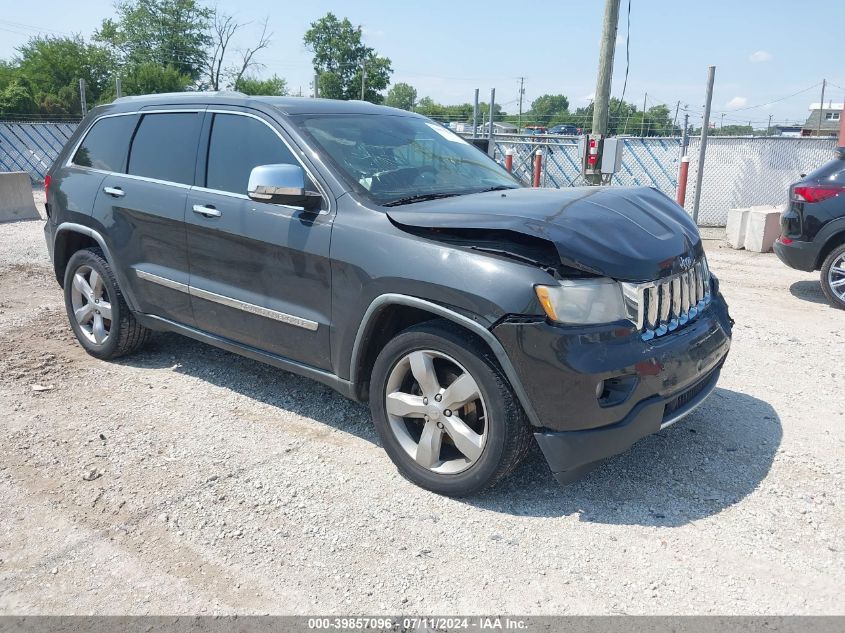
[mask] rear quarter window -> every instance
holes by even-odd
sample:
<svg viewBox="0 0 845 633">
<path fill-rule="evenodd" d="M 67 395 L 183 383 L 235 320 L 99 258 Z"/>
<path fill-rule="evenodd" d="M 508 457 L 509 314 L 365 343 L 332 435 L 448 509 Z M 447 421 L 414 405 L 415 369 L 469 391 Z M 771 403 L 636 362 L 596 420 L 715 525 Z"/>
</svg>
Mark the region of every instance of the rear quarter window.
<svg viewBox="0 0 845 633">
<path fill-rule="evenodd" d="M 137 115 L 103 117 L 95 122 L 76 151 L 72 159 L 73 164 L 80 166 L 115 172 L 124 172 L 129 144 L 131 136 L 137 122 Z"/>
<path fill-rule="evenodd" d="M 188 112 L 180 113 L 147 114 L 143 116 L 133 139 L 129 155 L 128 174 L 183 184 L 193 184 L 197 150 L 202 118 L 201 113 Z"/>
<path fill-rule="evenodd" d="M 845 159 L 841 158 L 837 158 L 825 164 L 806 176 L 805 180 L 845 185 Z"/>
</svg>

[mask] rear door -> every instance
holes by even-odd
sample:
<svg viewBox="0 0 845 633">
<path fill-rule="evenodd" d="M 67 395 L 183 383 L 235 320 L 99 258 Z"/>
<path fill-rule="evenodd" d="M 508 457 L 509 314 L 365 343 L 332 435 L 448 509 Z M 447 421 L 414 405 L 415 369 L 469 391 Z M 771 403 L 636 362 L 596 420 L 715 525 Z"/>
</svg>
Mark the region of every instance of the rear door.
<svg viewBox="0 0 845 633">
<path fill-rule="evenodd" d="M 140 311 L 187 324 L 194 323 L 188 291 L 189 273 L 184 219 L 188 192 L 193 183 L 198 143 L 204 114 L 203 110 L 187 110 L 142 112 L 132 138 L 125 173 L 111 173 L 102 181 L 94 211 L 110 238 L 114 256 L 121 263 Z"/>
<path fill-rule="evenodd" d="M 199 328 L 234 341 L 316 367 L 329 369 L 329 319 L 331 304 L 329 251 L 332 216 L 329 197 L 325 195 L 321 212 L 252 201 L 246 196 L 249 174 L 254 166 L 269 164 L 291 164 L 303 166 L 281 128 L 274 122 L 246 111 L 228 110 L 208 113 L 197 179 L 199 184 L 189 192 L 186 218 L 193 310 Z M 319 190 L 312 178 L 311 189 Z"/>
</svg>

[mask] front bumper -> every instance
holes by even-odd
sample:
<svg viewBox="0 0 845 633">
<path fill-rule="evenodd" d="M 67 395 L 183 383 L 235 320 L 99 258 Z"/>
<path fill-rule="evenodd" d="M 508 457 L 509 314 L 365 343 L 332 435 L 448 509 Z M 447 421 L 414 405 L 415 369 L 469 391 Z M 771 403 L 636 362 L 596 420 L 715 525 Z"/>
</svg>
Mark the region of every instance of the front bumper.
<svg viewBox="0 0 845 633">
<path fill-rule="evenodd" d="M 621 453 L 642 437 L 655 432 L 688 414 L 712 392 L 729 349 L 732 323 L 722 296 L 716 292 L 713 301 L 698 318 L 681 329 L 659 338 L 643 341 L 639 333 L 621 326 L 606 326 L 578 329 L 558 327 L 544 322 L 503 322 L 493 330 L 505 349 L 533 407 L 541 427 L 535 429 L 535 436 L 556 478 L 562 482 L 571 481 L 605 458 Z"/>
<path fill-rule="evenodd" d="M 788 266 L 795 269 L 810 272 L 815 270 L 821 246 L 815 242 L 801 241 L 796 240 L 788 244 L 783 243 L 779 238 L 774 244 L 774 252 L 781 261 Z"/>
</svg>

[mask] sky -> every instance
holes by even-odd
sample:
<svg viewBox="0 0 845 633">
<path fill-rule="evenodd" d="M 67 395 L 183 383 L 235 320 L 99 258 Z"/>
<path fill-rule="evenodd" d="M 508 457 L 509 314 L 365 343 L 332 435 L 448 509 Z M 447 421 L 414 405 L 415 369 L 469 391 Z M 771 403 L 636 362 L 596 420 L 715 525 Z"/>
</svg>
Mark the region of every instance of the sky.
<svg viewBox="0 0 845 633">
<path fill-rule="evenodd" d="M 217 0 L 219 9 L 248 24 L 236 45 L 247 46 L 266 16 L 273 34 L 272 45 L 259 56 L 265 66 L 258 74 L 285 77 L 292 92 L 308 93 L 313 74 L 310 53 L 303 47 L 302 36 L 311 23 L 329 11 L 362 27 L 365 42 L 392 61 L 392 82 L 407 82 L 417 89 L 418 97 L 429 96 L 442 103 L 472 102 L 474 89 L 479 87 L 482 101 L 488 101 L 491 87 L 496 89 L 496 101 L 509 113 L 517 113 L 520 77 L 524 78 L 524 110 L 539 94 L 567 94 L 572 108 L 589 104 L 594 92 L 604 2 L 600 0 L 562 0 L 524 4 L 494 0 L 429 0 L 422 2 L 379 0 L 291 2 L 287 0 Z M 771 114 L 774 122 L 805 121 L 810 103 L 820 101 L 822 79 L 829 81 L 824 101 L 845 101 L 845 65 L 838 49 L 845 24 L 845 0 L 712 0 L 692 3 L 681 0 L 631 0 L 628 79 L 625 98 L 639 106 L 666 103 L 673 113 L 679 101 L 681 118 L 688 111 L 691 123 L 701 125 L 708 65 L 716 65 L 712 120 L 716 125 L 743 124 L 765 127 Z M 0 58 L 9 58 L 31 35 L 80 33 L 87 38 L 113 10 L 112 0 L 78 0 L 71 12 L 67 0 L 39 0 L 36 13 L 28 3 L 0 0 Z M 628 0 L 622 0 L 611 95 L 621 97 L 625 73 Z"/>
</svg>

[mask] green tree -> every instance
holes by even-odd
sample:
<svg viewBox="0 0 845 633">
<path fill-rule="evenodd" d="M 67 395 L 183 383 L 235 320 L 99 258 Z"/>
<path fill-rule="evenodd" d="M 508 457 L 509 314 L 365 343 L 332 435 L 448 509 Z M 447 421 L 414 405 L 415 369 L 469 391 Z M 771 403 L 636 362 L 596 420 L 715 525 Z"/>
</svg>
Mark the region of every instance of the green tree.
<svg viewBox="0 0 845 633">
<path fill-rule="evenodd" d="M 347 18 L 340 20 L 331 12 L 311 24 L 303 39 L 306 48 L 313 53 L 313 65 L 317 74 L 333 73 L 339 80 L 343 99 L 361 99 L 362 72 L 366 72 L 366 89 L 365 100 L 379 102 L 384 98 L 378 93 L 388 86 L 392 72 L 391 63 L 388 58 L 378 56 L 374 50 L 363 43 L 360 28 L 355 28 Z"/>
<path fill-rule="evenodd" d="M 345 98 L 342 80 L 338 74 L 330 71 L 319 73 L 319 95 L 321 98 L 341 100 Z"/>
<path fill-rule="evenodd" d="M 384 104 L 388 106 L 410 111 L 414 108 L 417 96 L 417 90 L 408 84 L 400 82 L 396 84 L 389 90 L 385 99 Z"/>
<path fill-rule="evenodd" d="M 112 80 L 115 67 L 115 60 L 108 50 L 102 47 L 85 43 L 79 35 L 71 37 L 34 37 L 18 49 L 17 75 L 26 81 L 39 110 L 46 113 L 67 114 L 80 112 L 79 90 L 78 83 L 80 78 L 85 80 L 87 101 L 92 104 L 97 102 Z"/>
<path fill-rule="evenodd" d="M 192 80 L 189 76 L 182 74 L 172 65 L 162 66 L 152 62 L 147 62 L 124 68 L 121 79 L 122 85 L 122 92 L 124 96 L 147 94 L 153 94 L 171 92 L 182 92 L 192 85 Z M 115 95 L 115 89 L 113 82 L 102 95 L 101 102 L 111 101 Z"/>
<path fill-rule="evenodd" d="M 36 113 L 37 109 L 37 105 L 30 88 L 25 80 L 17 78 L 4 86 L 0 91 L 0 115 L 25 114 Z"/>
<path fill-rule="evenodd" d="M 214 11 L 201 5 L 195 0 L 117 0 L 115 19 L 106 19 L 94 36 L 95 40 L 107 44 L 125 66 L 133 66 L 152 62 L 161 66 L 171 65 L 179 74 L 188 76 L 193 81 L 198 81 L 206 69 L 208 54 L 207 48 L 211 43 L 209 31 Z"/>
<path fill-rule="evenodd" d="M 286 81 L 276 75 L 266 79 L 260 79 L 252 77 L 241 77 L 235 84 L 234 89 L 249 95 L 262 95 L 283 96 L 288 94 Z"/>
<path fill-rule="evenodd" d="M 533 119 L 537 124 L 550 127 L 559 123 L 564 122 L 569 113 L 569 100 L 565 95 L 559 94 L 557 95 L 545 94 L 534 100 L 531 105 L 531 109 L 526 118 Z"/>
</svg>

